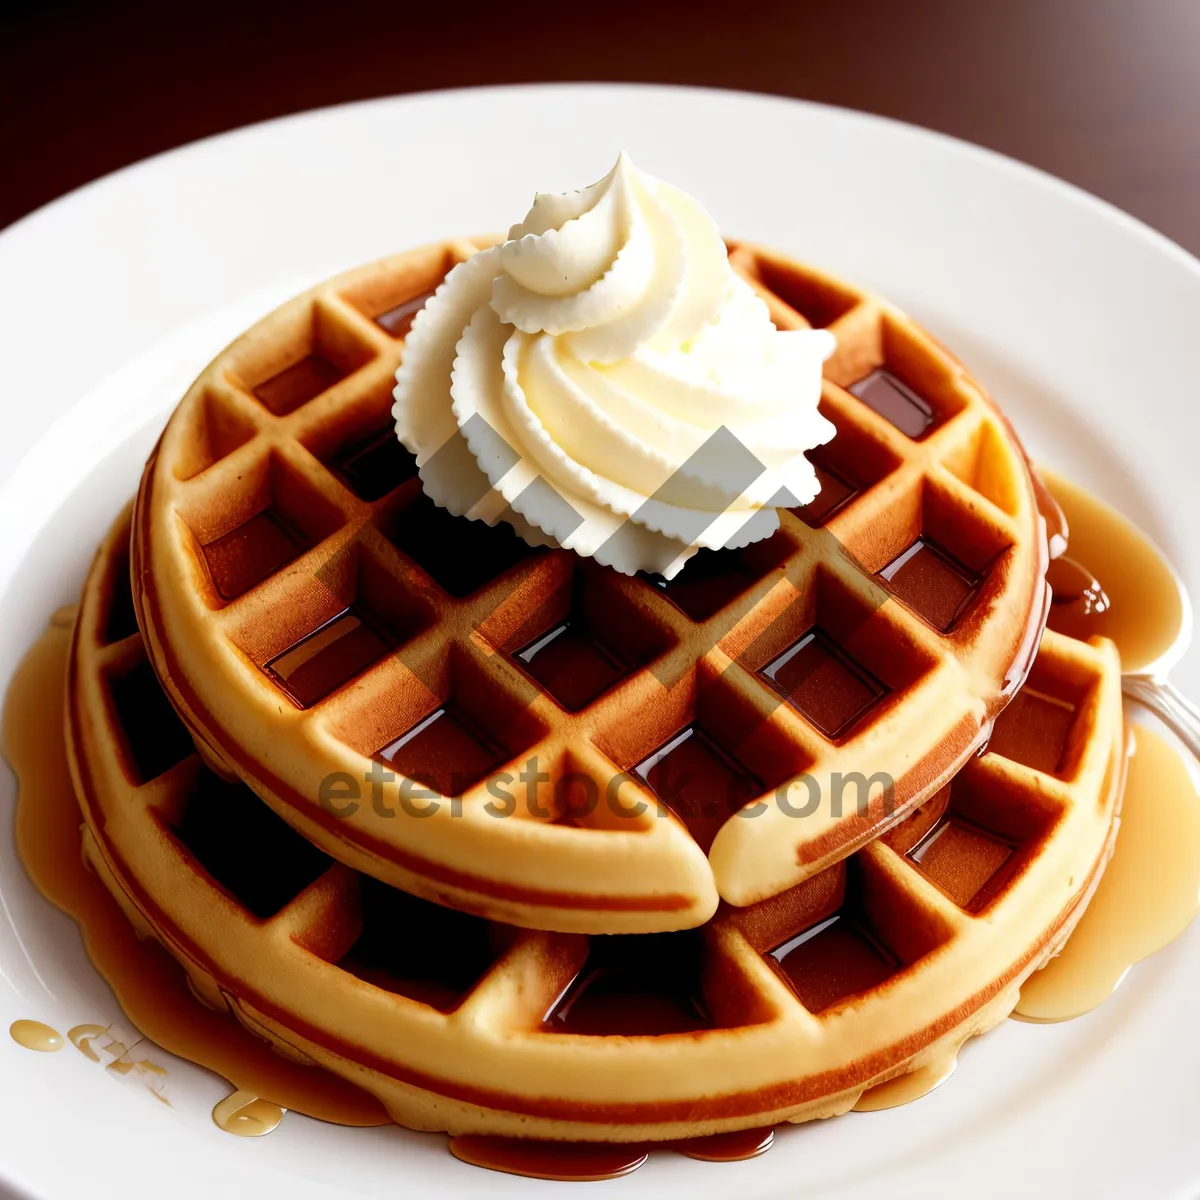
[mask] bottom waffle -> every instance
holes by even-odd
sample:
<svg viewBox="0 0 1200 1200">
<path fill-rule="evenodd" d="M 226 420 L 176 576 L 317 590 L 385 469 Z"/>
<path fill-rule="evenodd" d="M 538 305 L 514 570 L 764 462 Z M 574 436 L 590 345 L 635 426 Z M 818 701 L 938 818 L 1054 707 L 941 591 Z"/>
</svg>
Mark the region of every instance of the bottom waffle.
<svg viewBox="0 0 1200 1200">
<path fill-rule="evenodd" d="M 127 604 L 128 513 L 103 543 L 85 588 L 68 672 L 67 745 L 91 862 L 139 930 L 157 937 L 184 966 L 198 992 L 290 1057 L 318 1063 L 375 1094 L 396 1121 L 414 1128 L 546 1138 L 631 1141 L 673 1139 L 832 1115 L 851 1108 L 865 1089 L 941 1059 L 1009 1014 L 1022 981 L 1060 947 L 1080 915 L 1111 852 L 1125 759 L 1117 654 L 1108 642 L 1087 644 L 1047 633 L 1026 686 L 997 724 L 991 752 L 971 761 L 938 796 L 882 838 L 778 897 L 744 908 L 724 907 L 701 929 L 669 934 L 591 936 L 519 930 L 435 906 L 329 861 L 242 785 L 222 781 L 204 766 L 159 688 L 137 632 L 111 640 L 109 615 Z"/>
</svg>

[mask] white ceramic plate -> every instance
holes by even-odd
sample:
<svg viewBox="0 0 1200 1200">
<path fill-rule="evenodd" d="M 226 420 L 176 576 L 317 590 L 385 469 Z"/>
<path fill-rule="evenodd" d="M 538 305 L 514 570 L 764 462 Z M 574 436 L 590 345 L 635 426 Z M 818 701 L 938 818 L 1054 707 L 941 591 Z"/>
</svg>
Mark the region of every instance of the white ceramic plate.
<svg viewBox="0 0 1200 1200">
<path fill-rule="evenodd" d="M 649 87 L 555 86 L 438 93 L 327 110 L 260 126 L 188 147 L 119 173 L 58 201 L 0 235 L 0 480 L 0 679 L 4 682 L 55 606 L 72 601 L 102 529 L 135 485 L 139 464 L 169 408 L 204 362 L 241 327 L 308 282 L 389 251 L 454 233 L 501 229 L 524 212 L 532 191 L 575 187 L 602 174 L 623 146 L 640 165 L 702 197 L 726 232 L 768 242 L 890 295 L 959 352 L 1012 416 L 1034 453 L 1117 504 L 1163 544 L 1194 591 L 1200 576 L 1197 365 L 1200 264 L 1171 243 L 1107 205 L 1010 160 L 920 130 L 843 111 L 750 95 Z M 1200 1187 L 1195 1131 L 1200 1125 L 1200 1039 L 1193 1013 L 1200 986 L 1200 928 L 1167 950 L 1131 973 L 1112 1001 L 1084 1019 L 1054 1027 L 1009 1023 L 966 1050 L 956 1075 L 929 1098 L 905 1108 L 781 1130 L 775 1150 L 756 1161 L 716 1167 L 661 1153 L 632 1178 L 592 1187 L 625 1197 L 656 1196 L 669 1186 L 699 1197 L 927 1195 L 1191 1197 Z M 218 1132 L 208 1115 L 226 1087 L 203 1070 L 173 1062 L 168 1110 L 71 1052 L 36 1055 L 0 1037 L 0 1179 L 37 1197 L 269 1195 L 567 1195 L 570 1187 L 504 1177 L 457 1164 L 435 1135 L 336 1129 L 291 1114 L 270 1137 L 243 1141 Z M 112 996 L 87 964 L 75 926 L 38 896 L 17 864 L 11 838 L 13 787 L 0 780 L 0 1031 L 21 1016 L 57 1026 L 121 1019 Z M 1189 654 L 1175 673 L 1182 686 L 1200 693 L 1200 654 Z"/>
</svg>

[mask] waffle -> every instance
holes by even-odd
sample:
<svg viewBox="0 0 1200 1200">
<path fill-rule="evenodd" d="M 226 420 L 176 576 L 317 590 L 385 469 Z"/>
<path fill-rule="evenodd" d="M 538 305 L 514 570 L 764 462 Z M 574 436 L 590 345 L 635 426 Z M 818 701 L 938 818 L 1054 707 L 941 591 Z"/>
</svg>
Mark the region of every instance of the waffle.
<svg viewBox="0 0 1200 1200">
<path fill-rule="evenodd" d="M 415 1128 L 539 1137 L 626 1141 L 683 1137 L 842 1113 L 870 1086 L 951 1056 L 963 1040 L 992 1026 L 1013 1008 L 1021 981 L 1063 943 L 1090 897 L 1110 852 L 1125 763 L 1118 655 L 1109 642 L 1081 643 L 1047 631 L 1027 683 L 997 722 L 990 752 L 972 760 L 935 797 L 871 844 L 770 899 L 740 908 L 724 905 L 702 928 L 669 933 L 605 936 L 520 929 L 433 905 L 326 858 L 243 784 L 223 781 L 206 767 L 155 680 L 141 636 L 129 618 L 127 513 L 101 547 L 87 583 L 73 639 L 67 691 L 67 741 L 90 860 L 141 932 L 156 935 L 187 970 L 198 992 L 289 1056 L 316 1062 L 376 1094 L 396 1121 Z"/>
<path fill-rule="evenodd" d="M 134 525 L 135 602 L 155 670 L 216 770 L 243 779 L 306 838 L 348 866 L 432 901 L 511 924 L 570 932 L 657 932 L 699 926 L 723 900 L 744 906 L 782 892 L 848 855 L 937 792 L 986 740 L 988 728 L 1027 670 L 1046 616 L 1046 540 L 1027 463 L 1008 426 L 958 362 L 892 306 L 764 250 L 732 245 L 732 264 L 765 297 L 777 326 L 827 325 L 838 337 L 820 405 L 839 433 L 811 456 L 824 485 L 814 503 L 784 515 L 776 535 L 736 551 L 701 551 L 673 581 L 625 577 L 563 551 L 531 548 L 508 527 L 452 518 L 423 496 L 415 465 L 390 433 L 391 384 L 408 328 L 446 272 L 478 247 L 457 241 L 402 254 L 345 274 L 282 307 L 223 352 L 187 392 L 145 470 Z M 401 776 L 365 800 L 367 772 L 385 758 Z M 360 791 L 356 809 L 318 801 L 329 780 Z"/>
</svg>

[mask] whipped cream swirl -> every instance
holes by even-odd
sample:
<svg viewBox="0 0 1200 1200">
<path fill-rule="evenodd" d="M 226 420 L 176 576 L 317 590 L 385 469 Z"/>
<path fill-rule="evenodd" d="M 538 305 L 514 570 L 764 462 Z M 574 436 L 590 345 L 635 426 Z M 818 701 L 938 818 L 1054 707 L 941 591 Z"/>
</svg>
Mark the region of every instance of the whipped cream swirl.
<svg viewBox="0 0 1200 1200">
<path fill-rule="evenodd" d="M 540 196 L 504 243 L 478 253 L 453 269 L 414 320 L 396 378 L 394 414 L 398 438 L 415 455 L 426 494 L 453 513 L 487 521 L 507 520 L 530 544 L 561 545 L 627 573 L 648 569 L 671 578 L 697 549 L 740 546 L 775 532 L 779 508 L 810 502 L 821 486 L 804 452 L 831 439 L 835 428 L 817 412 L 823 362 L 835 347 L 828 331 L 777 331 L 761 298 L 733 270 L 713 219 L 681 190 L 641 173 L 623 153 L 608 176 L 580 192 Z"/>
</svg>

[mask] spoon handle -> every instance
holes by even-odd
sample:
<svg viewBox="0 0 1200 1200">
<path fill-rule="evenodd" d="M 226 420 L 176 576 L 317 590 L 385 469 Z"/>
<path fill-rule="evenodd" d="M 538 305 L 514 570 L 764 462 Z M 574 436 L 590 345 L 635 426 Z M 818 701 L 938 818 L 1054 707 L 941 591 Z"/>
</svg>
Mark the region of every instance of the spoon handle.
<svg viewBox="0 0 1200 1200">
<path fill-rule="evenodd" d="M 1122 681 L 1123 692 L 1147 707 L 1182 741 L 1193 755 L 1200 761 L 1200 709 L 1175 688 L 1170 682 L 1145 675 L 1124 675 Z"/>
</svg>

